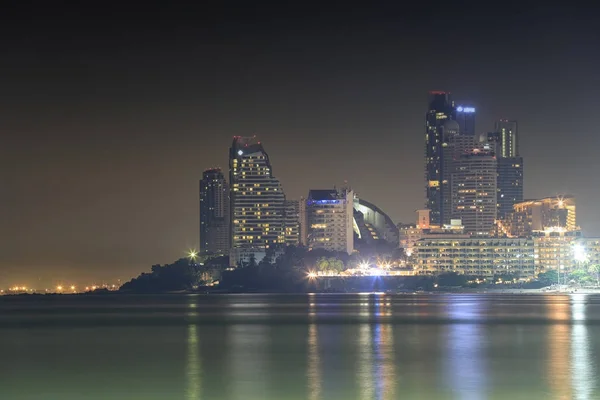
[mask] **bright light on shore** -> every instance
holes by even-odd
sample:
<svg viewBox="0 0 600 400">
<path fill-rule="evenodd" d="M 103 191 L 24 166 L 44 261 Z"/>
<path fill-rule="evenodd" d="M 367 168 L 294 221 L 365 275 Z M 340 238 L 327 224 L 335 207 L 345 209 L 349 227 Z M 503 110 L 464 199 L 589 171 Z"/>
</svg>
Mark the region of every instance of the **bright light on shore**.
<svg viewBox="0 0 600 400">
<path fill-rule="evenodd" d="M 573 256 L 576 262 L 584 262 L 588 259 L 587 258 L 586 250 L 584 246 L 580 244 L 575 244 L 573 247 Z"/>
<path fill-rule="evenodd" d="M 316 273 L 312 271 L 307 274 L 307 275 L 309 279 L 316 279 L 317 277 L 317 273 Z"/>
</svg>

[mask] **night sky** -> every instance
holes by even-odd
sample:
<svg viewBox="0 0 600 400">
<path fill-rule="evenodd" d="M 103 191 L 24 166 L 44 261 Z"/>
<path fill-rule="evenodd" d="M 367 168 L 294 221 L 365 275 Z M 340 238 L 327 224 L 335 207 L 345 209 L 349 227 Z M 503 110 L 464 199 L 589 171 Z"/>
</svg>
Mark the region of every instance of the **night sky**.
<svg viewBox="0 0 600 400">
<path fill-rule="evenodd" d="M 312 188 L 328 188 L 347 180 L 360 196 L 384 209 L 397 222 L 413 222 L 414 211 L 424 205 L 424 120 L 428 90 L 446 90 L 477 108 L 477 132 L 490 131 L 497 118 L 517 119 L 525 165 L 525 198 L 571 193 L 578 197 L 578 220 L 587 235 L 600 235 L 598 173 L 600 169 L 598 116 L 600 80 L 600 20 L 592 18 L 596 10 L 525 6 L 495 8 L 484 2 L 480 9 L 454 2 L 405 7 L 381 5 L 352 8 L 347 3 L 325 6 L 301 2 L 246 6 L 228 1 L 200 7 L 157 9 L 147 5 L 82 9 L 37 8 L 33 5 L 3 10 L 0 32 L 0 288 L 19 283 L 37 287 L 60 281 L 80 283 L 120 278 L 126 280 L 155 264 L 172 262 L 198 243 L 198 182 L 204 169 L 220 165 L 226 172 L 228 150 L 233 135 L 258 135 L 271 158 L 274 174 L 281 180 L 288 198 L 298 198 Z"/>
</svg>

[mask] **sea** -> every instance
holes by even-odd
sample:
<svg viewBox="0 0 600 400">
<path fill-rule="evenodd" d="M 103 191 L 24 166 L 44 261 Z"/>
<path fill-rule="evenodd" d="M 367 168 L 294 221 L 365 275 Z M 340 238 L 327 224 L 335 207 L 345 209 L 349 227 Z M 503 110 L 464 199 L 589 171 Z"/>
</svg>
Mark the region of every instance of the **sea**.
<svg viewBox="0 0 600 400">
<path fill-rule="evenodd" d="M 287 400 L 498 399 L 600 399 L 600 296 L 581 294 L 405 294 L 365 293 L 351 294 L 221 294 L 0 296 L 0 400 L 79 400 L 92 399 L 197 400 Z"/>
</svg>

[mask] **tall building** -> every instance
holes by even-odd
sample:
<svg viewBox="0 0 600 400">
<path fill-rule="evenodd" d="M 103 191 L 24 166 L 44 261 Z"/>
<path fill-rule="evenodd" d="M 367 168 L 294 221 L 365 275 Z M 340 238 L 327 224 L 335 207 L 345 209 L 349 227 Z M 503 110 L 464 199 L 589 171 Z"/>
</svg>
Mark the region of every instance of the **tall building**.
<svg viewBox="0 0 600 400">
<path fill-rule="evenodd" d="M 301 246 L 307 246 L 308 234 L 307 210 L 306 203 L 306 199 L 302 196 L 299 203 L 299 219 L 300 229 L 299 227 L 300 236 L 299 240 Z"/>
<path fill-rule="evenodd" d="M 311 250 L 320 248 L 332 251 L 343 251 L 349 254 L 353 252 L 354 246 L 354 226 L 353 203 L 354 195 L 351 189 L 344 189 L 338 190 L 334 189 L 328 190 L 310 190 L 306 203 L 306 210 L 308 226 L 308 246 Z"/>
<path fill-rule="evenodd" d="M 200 204 L 200 251 L 204 253 L 218 253 L 227 254 L 230 246 L 229 205 L 229 189 L 222 171 L 218 168 L 204 170 L 199 190 Z"/>
<path fill-rule="evenodd" d="M 496 184 L 497 164 L 495 156 L 489 152 L 475 150 L 471 154 L 463 155 L 458 159 L 454 161 L 454 172 L 452 176 L 452 218 L 462 220 L 465 232 L 476 235 L 489 235 L 493 228 L 497 217 L 496 194 Z"/>
<path fill-rule="evenodd" d="M 461 159 L 462 156 L 470 154 L 474 151 L 482 150 L 474 135 L 466 135 L 460 134 L 458 123 L 455 121 L 448 121 L 444 126 L 445 140 L 443 148 L 443 158 L 442 201 L 442 225 L 449 224 L 453 214 L 453 196 L 452 192 L 453 188 L 452 179 L 455 168 L 456 161 Z"/>
<path fill-rule="evenodd" d="M 230 264 L 235 265 L 254 257 L 257 262 L 261 260 L 268 248 L 285 243 L 284 224 L 284 210 L 285 196 L 280 182 L 273 176 L 271 164 L 268 155 L 260 142 L 253 137 L 243 137 L 235 136 L 230 151 L 229 161 L 230 165 L 230 186 L 231 241 Z"/>
<path fill-rule="evenodd" d="M 286 245 L 291 245 L 298 246 L 300 243 L 300 204 L 298 200 L 286 200 L 284 210 L 284 240 Z"/>
<path fill-rule="evenodd" d="M 497 196 L 498 218 L 505 219 L 513 210 L 514 205 L 523 201 L 523 157 L 512 157 L 510 158 L 497 158 Z"/>
<path fill-rule="evenodd" d="M 511 121 L 502 119 L 495 122 L 495 131 L 499 136 L 500 147 L 497 152 L 497 155 L 504 158 L 519 157 L 519 147 L 517 125 L 517 121 Z"/>
<path fill-rule="evenodd" d="M 513 210 L 513 206 L 518 203 L 523 201 L 524 165 L 523 160 L 519 153 L 519 145 L 516 121 L 500 120 L 495 123 L 496 131 L 485 134 L 481 136 L 481 141 L 492 151 L 496 154 L 498 160 L 497 191 L 498 218 L 503 219 Z"/>
<path fill-rule="evenodd" d="M 458 105 L 456 108 L 456 121 L 458 122 L 460 129 L 460 133 L 463 135 L 475 136 L 475 119 L 476 111 L 474 107 L 462 105 Z"/>
<path fill-rule="evenodd" d="M 449 131 L 458 132 L 459 128 L 457 122 L 453 125 L 445 124 L 449 121 L 455 121 L 456 117 L 456 111 L 450 93 L 435 91 L 429 93 L 429 103 L 428 110 L 426 114 L 426 131 L 425 156 L 426 166 L 425 170 L 426 180 L 426 208 L 431 210 L 430 218 L 433 225 L 441 225 L 444 219 L 443 212 L 443 204 L 448 191 L 443 189 L 444 181 L 444 160 L 443 149 L 447 139 L 447 134 Z"/>
</svg>

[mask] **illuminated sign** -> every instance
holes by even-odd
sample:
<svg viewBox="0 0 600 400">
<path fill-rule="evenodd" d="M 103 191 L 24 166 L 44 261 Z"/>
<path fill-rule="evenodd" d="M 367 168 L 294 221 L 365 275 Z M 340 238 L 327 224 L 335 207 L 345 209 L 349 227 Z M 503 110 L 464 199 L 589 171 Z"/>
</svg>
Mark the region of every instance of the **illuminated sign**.
<svg viewBox="0 0 600 400">
<path fill-rule="evenodd" d="M 473 107 L 468 107 L 458 106 L 456 109 L 457 112 L 473 113 L 475 112 L 475 108 Z"/>
<path fill-rule="evenodd" d="M 241 156 L 242 154 L 243 156 L 243 151 L 242 150 L 238 150 L 237 154 Z"/>
</svg>

